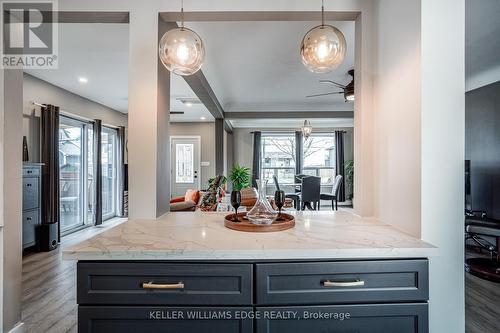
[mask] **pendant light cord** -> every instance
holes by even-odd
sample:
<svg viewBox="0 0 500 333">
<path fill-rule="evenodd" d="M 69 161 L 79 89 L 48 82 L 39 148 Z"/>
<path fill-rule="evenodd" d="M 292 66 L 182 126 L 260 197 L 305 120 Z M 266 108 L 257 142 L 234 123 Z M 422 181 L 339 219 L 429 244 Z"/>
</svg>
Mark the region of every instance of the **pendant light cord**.
<svg viewBox="0 0 500 333">
<path fill-rule="evenodd" d="M 184 15 L 183 0 L 181 0 L 181 30 L 185 29 L 184 28 Z"/>
<path fill-rule="evenodd" d="M 321 24 L 323 28 L 324 26 L 324 0 L 322 0 L 322 5 L 321 14 L 322 14 L 321 16 L 322 24 Z"/>
</svg>

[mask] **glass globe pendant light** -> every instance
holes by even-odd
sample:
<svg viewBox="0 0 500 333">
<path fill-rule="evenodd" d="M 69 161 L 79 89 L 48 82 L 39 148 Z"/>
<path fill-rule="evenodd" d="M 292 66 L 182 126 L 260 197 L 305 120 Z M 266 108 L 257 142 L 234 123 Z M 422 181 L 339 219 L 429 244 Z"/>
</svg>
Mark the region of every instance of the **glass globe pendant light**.
<svg viewBox="0 0 500 333">
<path fill-rule="evenodd" d="M 302 128 L 302 132 L 304 139 L 308 139 L 309 137 L 312 133 L 312 126 L 309 120 L 305 120 Z"/>
<path fill-rule="evenodd" d="M 200 69 L 204 61 L 205 53 L 203 42 L 200 36 L 192 30 L 184 27 L 184 17 L 183 2 L 182 0 L 181 9 L 181 27 L 169 30 L 162 37 L 159 43 L 159 57 L 165 67 L 170 71 L 178 75 L 185 76 L 194 74 Z"/>
<path fill-rule="evenodd" d="M 302 62 L 309 71 L 316 73 L 326 73 L 331 71 L 338 67 L 344 60 L 346 51 L 346 41 L 342 32 L 333 26 L 324 24 L 324 5 L 322 0 L 322 21 L 321 25 L 315 27 L 307 32 L 302 41 L 300 50 Z"/>
</svg>

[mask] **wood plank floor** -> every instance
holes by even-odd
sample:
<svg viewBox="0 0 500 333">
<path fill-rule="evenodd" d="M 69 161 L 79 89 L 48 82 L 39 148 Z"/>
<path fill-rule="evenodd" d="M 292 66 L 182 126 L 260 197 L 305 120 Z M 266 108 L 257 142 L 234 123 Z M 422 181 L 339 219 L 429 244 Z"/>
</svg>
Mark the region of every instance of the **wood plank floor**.
<svg viewBox="0 0 500 333">
<path fill-rule="evenodd" d="M 24 324 L 25 331 L 35 333 L 48 332 L 52 333 L 77 332 L 76 277 L 76 261 L 62 260 L 62 249 L 82 241 L 123 222 L 126 219 L 114 219 L 104 223 L 103 227 L 91 227 L 62 238 L 61 246 L 55 251 L 28 254 L 23 257 L 23 271 L 22 278 L 23 284 L 22 307 L 22 320 Z"/>
<path fill-rule="evenodd" d="M 465 298 L 466 328 L 466 333 L 496 333 L 500 332 L 500 283 L 491 282 L 474 276 L 465 272 Z M 487 257 L 487 253 L 480 254 L 474 250 L 468 249 L 466 253 L 466 257 Z"/>
<path fill-rule="evenodd" d="M 25 325 L 26 331 L 36 333 L 45 332 L 49 333 L 76 332 L 77 315 L 76 294 L 76 261 L 63 261 L 61 249 L 84 240 L 125 221 L 122 219 L 116 219 L 108 222 L 103 228 L 89 228 L 63 238 L 61 246 L 56 251 L 30 254 L 23 258 L 23 293 L 22 300 L 23 304 L 22 319 Z M 500 333 L 500 284 L 487 281 L 465 273 L 466 325 L 466 333 Z M 468 256 L 478 256 L 478 254 L 469 251 Z"/>
</svg>

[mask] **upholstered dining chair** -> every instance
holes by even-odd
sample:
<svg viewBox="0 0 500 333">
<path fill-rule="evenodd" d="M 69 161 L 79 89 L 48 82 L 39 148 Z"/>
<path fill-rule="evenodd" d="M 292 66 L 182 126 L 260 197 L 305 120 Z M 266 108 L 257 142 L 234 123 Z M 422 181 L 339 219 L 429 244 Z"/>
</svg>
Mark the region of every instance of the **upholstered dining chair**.
<svg viewBox="0 0 500 333">
<path fill-rule="evenodd" d="M 302 179 L 302 191 L 300 195 L 301 204 L 303 209 L 307 208 L 316 210 L 320 210 L 320 196 L 321 178 L 314 176 L 307 176 Z"/>
<path fill-rule="evenodd" d="M 295 192 L 296 193 L 285 193 L 285 198 L 289 198 L 293 200 L 294 206 L 295 209 L 300 210 L 300 191 L 299 193 Z M 281 191 L 279 183 L 277 178 L 274 174 L 273 176 L 273 180 L 277 191 Z"/>
<path fill-rule="evenodd" d="M 327 200 L 331 201 L 332 206 L 332 210 L 338 210 L 338 197 L 343 178 L 341 175 L 337 175 L 335 178 L 331 193 L 321 193 L 320 195 L 320 199 L 323 200 Z"/>
</svg>

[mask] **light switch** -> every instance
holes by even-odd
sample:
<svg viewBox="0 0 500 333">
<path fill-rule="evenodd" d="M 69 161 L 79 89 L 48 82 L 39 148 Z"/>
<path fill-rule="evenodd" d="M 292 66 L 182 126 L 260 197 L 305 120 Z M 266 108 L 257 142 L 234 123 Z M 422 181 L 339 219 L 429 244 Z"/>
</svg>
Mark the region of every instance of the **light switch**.
<svg viewBox="0 0 500 333">
<path fill-rule="evenodd" d="M 210 162 L 206 161 L 202 161 L 201 164 L 201 166 L 210 166 Z"/>
</svg>

